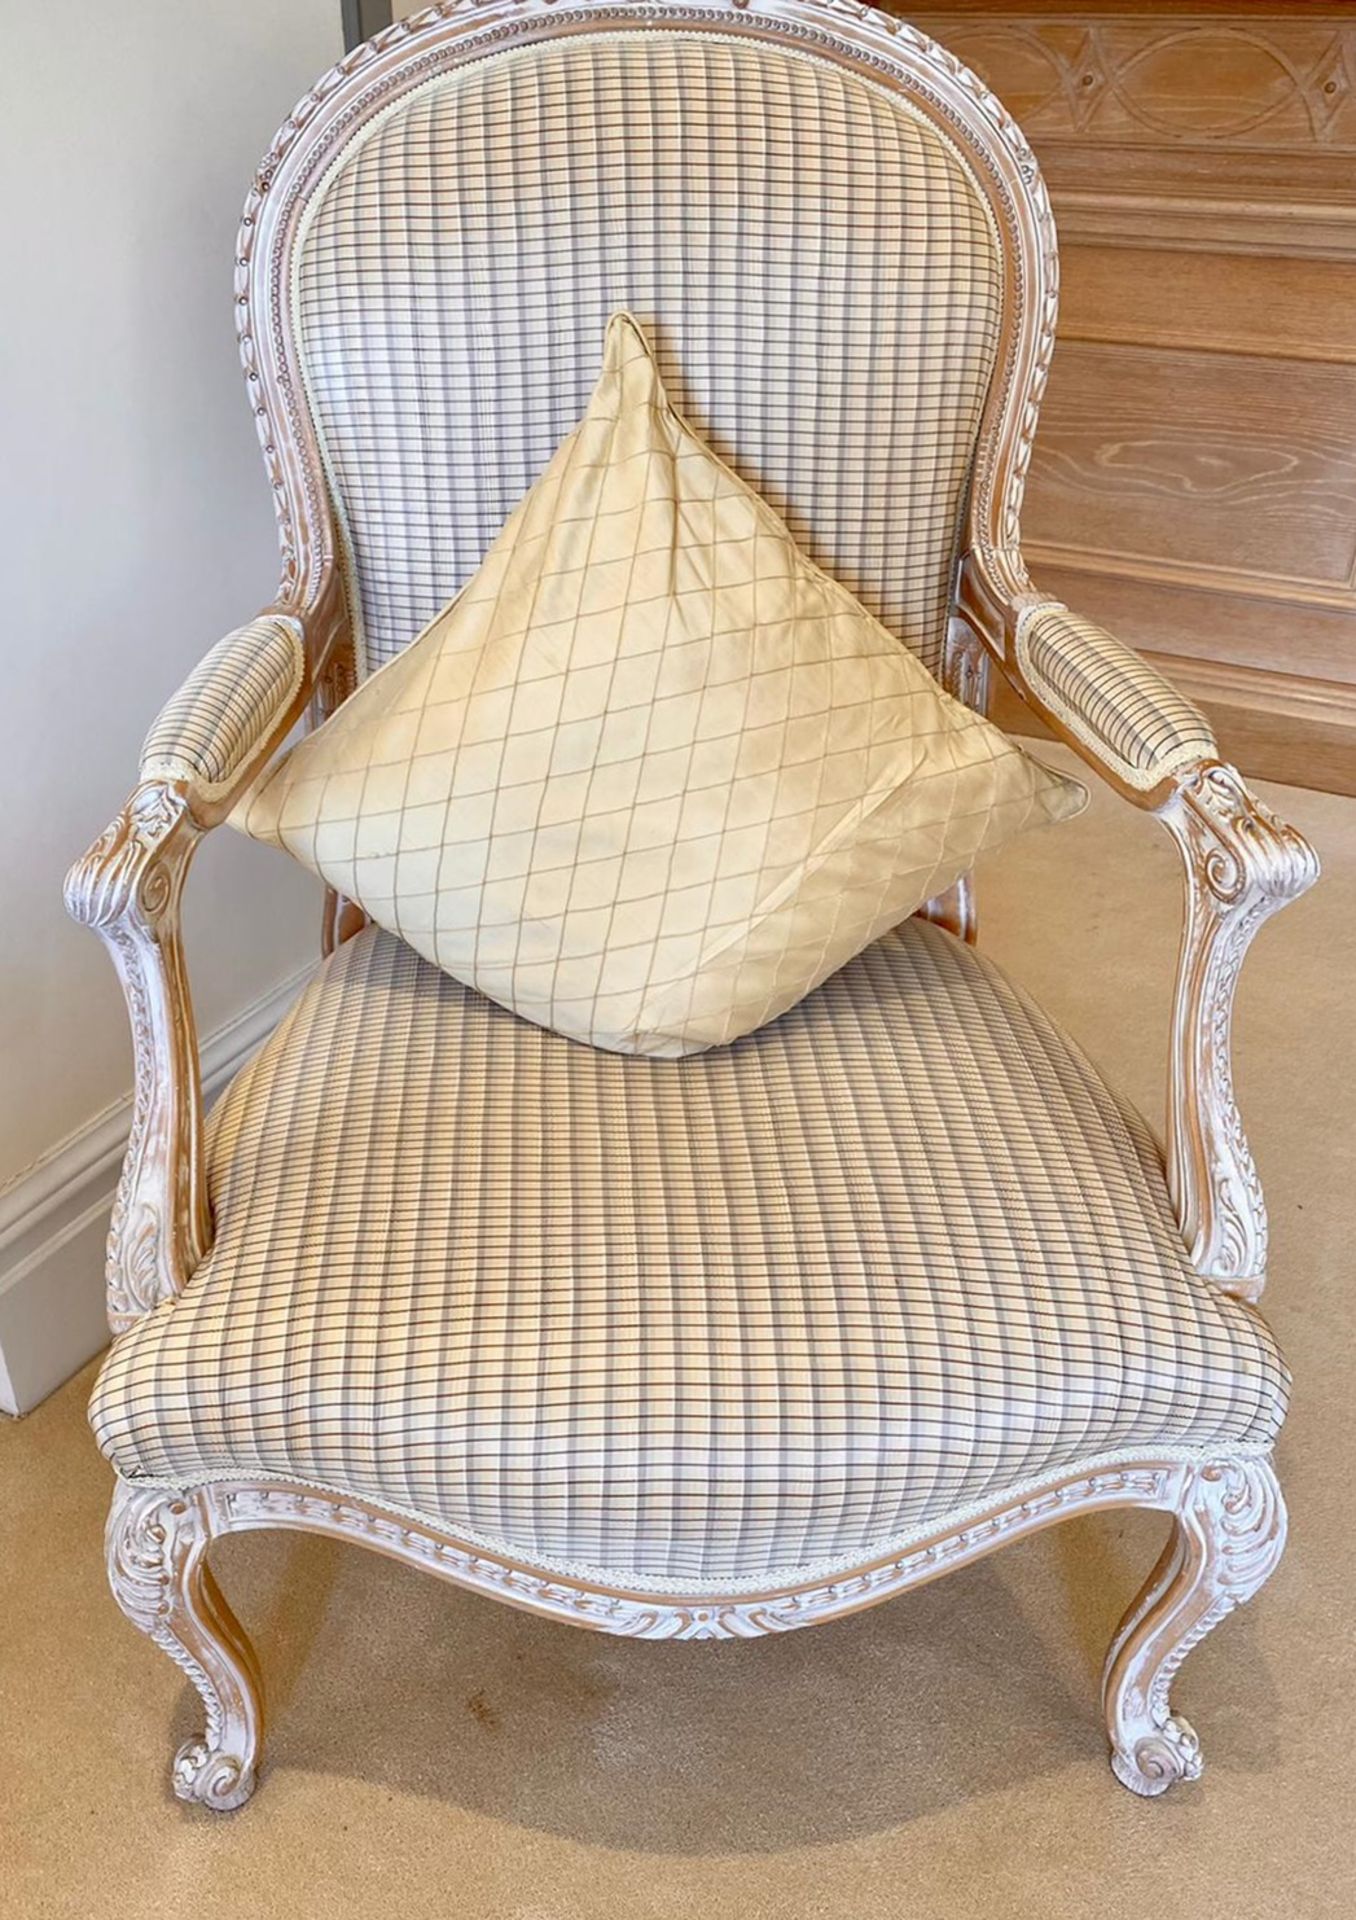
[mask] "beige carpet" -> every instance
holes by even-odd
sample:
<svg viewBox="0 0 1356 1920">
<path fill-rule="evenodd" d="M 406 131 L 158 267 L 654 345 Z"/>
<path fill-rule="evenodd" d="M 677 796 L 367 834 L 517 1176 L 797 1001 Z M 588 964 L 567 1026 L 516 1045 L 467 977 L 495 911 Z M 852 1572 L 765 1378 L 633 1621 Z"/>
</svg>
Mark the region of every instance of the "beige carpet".
<svg viewBox="0 0 1356 1920">
<path fill-rule="evenodd" d="M 169 1662 L 121 1620 L 103 1586 L 100 1539 L 109 1479 L 83 1424 L 84 1376 L 23 1422 L 0 1426 L 0 1908 L 6 1916 L 193 1916 L 193 1920 L 363 1915 L 389 1920 L 708 1920 L 918 1920 L 922 1916 L 1345 1916 L 1356 1913 L 1356 1803 L 1349 1763 L 1356 1722 L 1353 1355 L 1356 1351 L 1356 1050 L 1351 997 L 1356 941 L 1356 802 L 1288 790 L 1272 796 L 1316 841 L 1328 869 L 1323 886 L 1260 936 L 1239 1013 L 1241 1088 L 1273 1206 L 1274 1251 L 1268 1307 L 1298 1378 L 1280 1463 L 1292 1506 L 1292 1547 L 1270 1587 L 1190 1657 L 1176 1695 L 1204 1738 L 1207 1778 L 1154 1804 L 1134 1800 L 1109 1775 L 1096 1708 L 1098 1669 L 1111 1628 L 1149 1567 L 1162 1522 L 1142 1515 L 1077 1520 L 868 1614 L 778 1640 L 708 1645 L 636 1645 L 537 1621 L 354 1549 L 282 1534 L 232 1539 L 217 1554 L 224 1586 L 257 1641 L 269 1687 L 273 1737 L 256 1800 L 233 1817 L 181 1808 L 167 1791 L 166 1759 L 194 1725 L 195 1697 Z M 1175 857 L 1157 826 L 1101 793 L 1088 817 L 1010 849 L 984 877 L 985 946 L 1047 1003 L 1151 1114 L 1160 1110 L 1167 996 L 1178 921 Z"/>
</svg>

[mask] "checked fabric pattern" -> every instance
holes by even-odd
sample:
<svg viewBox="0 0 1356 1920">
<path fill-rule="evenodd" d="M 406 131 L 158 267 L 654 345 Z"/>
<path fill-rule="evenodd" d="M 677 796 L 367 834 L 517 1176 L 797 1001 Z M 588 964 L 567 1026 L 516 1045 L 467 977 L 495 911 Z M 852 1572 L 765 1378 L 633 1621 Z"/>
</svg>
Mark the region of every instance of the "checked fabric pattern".
<svg viewBox="0 0 1356 1920">
<path fill-rule="evenodd" d="M 647 329 L 676 407 L 786 521 L 799 544 L 935 671 L 940 671 L 959 520 L 996 348 L 1000 301 L 998 240 L 978 186 L 944 134 L 883 88 L 812 55 L 720 34 L 633 30 L 568 37 L 484 59 L 415 87 L 352 139 L 312 203 L 297 243 L 295 339 L 341 525 L 362 670 L 376 670 L 417 634 L 474 573 L 502 525 L 579 420 L 597 376 L 598 346 L 610 313 L 629 308 Z"/>
<path fill-rule="evenodd" d="M 301 624 L 290 616 L 266 615 L 238 628 L 214 646 L 157 716 L 145 740 L 140 758 L 140 778 L 183 779 L 208 792 L 228 786 L 231 778 L 300 686 L 306 666 Z"/>
<path fill-rule="evenodd" d="M 1129 786 L 1146 789 L 1219 752 L 1208 719 L 1146 660 L 1100 627 L 1056 602 L 1026 608 L 1018 620 L 1017 657 L 1026 683 L 1074 735 Z"/>
<path fill-rule="evenodd" d="M 974 951 L 931 924 L 911 919 L 772 1025 L 722 1050 L 677 1063 L 594 1053 L 512 1017 L 371 927 L 336 952 L 218 1106 L 209 1125 L 208 1174 L 218 1237 L 187 1289 L 118 1339 L 101 1372 L 90 1414 L 102 1448 L 120 1472 L 186 1487 L 220 1478 L 284 1476 L 398 1507 L 529 1561 L 606 1569 L 661 1591 L 683 1581 L 755 1578 L 869 1554 L 899 1533 L 1039 1474 L 1111 1450 L 1269 1442 L 1283 1417 L 1287 1377 L 1261 1319 L 1190 1271 L 1150 1132 L 1054 1025 Z"/>
<path fill-rule="evenodd" d="M 846 592 L 802 555 L 778 517 L 672 412 L 646 341 L 629 314 L 610 322 L 603 371 L 584 417 L 503 529 L 475 576 L 433 624 L 247 794 L 231 818 L 250 834 L 283 847 L 444 970 L 536 1022 L 601 1047 L 668 1057 L 727 1042 L 772 1018 L 1018 830 L 1077 812 L 1085 790 L 1030 760 L 982 717 L 947 696 L 918 661 Z"/>
</svg>

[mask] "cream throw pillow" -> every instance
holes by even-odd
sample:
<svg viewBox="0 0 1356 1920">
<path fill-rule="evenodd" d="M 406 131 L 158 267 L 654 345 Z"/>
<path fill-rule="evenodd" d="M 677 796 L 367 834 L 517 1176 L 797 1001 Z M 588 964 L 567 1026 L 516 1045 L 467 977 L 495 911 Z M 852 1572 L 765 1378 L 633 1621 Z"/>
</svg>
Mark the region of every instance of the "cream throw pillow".
<svg viewBox="0 0 1356 1920">
<path fill-rule="evenodd" d="M 534 1022 L 607 1049 L 670 1057 L 730 1041 L 772 1019 L 971 866 L 977 855 L 1029 825 L 1074 814 L 1087 798 L 1080 786 L 1037 765 L 986 721 L 946 695 L 918 661 L 795 544 L 777 515 L 673 411 L 638 323 L 623 312 L 609 322 L 603 371 L 583 419 L 506 522 L 475 576 L 407 649 L 359 687 L 338 712 L 262 776 L 231 817 L 247 833 L 285 848 L 442 969 Z"/>
</svg>

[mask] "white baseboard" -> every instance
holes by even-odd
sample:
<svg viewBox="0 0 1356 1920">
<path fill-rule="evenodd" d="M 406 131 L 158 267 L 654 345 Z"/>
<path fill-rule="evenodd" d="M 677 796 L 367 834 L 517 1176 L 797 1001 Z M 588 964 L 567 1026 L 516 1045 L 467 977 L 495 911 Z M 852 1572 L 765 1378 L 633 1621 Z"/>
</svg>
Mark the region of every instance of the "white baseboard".
<svg viewBox="0 0 1356 1920">
<path fill-rule="evenodd" d="M 108 1331 L 104 1313 L 104 1245 L 114 1191 L 128 1136 L 132 1105 L 129 1094 L 71 1135 L 0 1190 L 0 1412 L 27 1413 L 107 1343 Z M 309 964 L 268 991 L 202 1041 L 201 1052 L 204 1098 L 211 1101 L 273 1028 L 312 968 Z"/>
</svg>

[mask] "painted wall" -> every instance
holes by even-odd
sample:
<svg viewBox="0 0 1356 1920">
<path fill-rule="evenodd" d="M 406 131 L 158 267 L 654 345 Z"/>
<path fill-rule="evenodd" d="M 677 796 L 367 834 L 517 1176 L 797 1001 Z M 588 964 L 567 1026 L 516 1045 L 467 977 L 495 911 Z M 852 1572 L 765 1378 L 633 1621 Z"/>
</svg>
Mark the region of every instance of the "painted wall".
<svg viewBox="0 0 1356 1920">
<path fill-rule="evenodd" d="M 270 600 L 277 580 L 272 510 L 235 350 L 232 297 L 233 236 L 255 165 L 293 103 L 342 50 L 339 0 L 138 0 L 131 6 L 74 0 L 57 9 L 5 3 L 0 101 L 11 281 L 0 320 L 6 374 L 0 492 L 5 598 L 0 736 L 0 815 L 6 822 L 0 943 L 0 1188 L 0 1228 L 31 1264 L 34 1220 L 24 1194 L 43 1196 L 102 1114 L 104 1141 L 130 1086 L 130 1047 L 120 994 L 100 943 L 65 920 L 59 893 L 64 869 L 111 817 L 135 778 L 139 743 L 158 706 L 214 641 Z M 222 830 L 203 847 L 190 888 L 188 923 L 200 1031 L 211 1037 L 294 973 L 316 949 L 319 903 L 313 884 L 289 863 Z M 0 1297 L 14 1272 L 0 1237 Z"/>
</svg>

